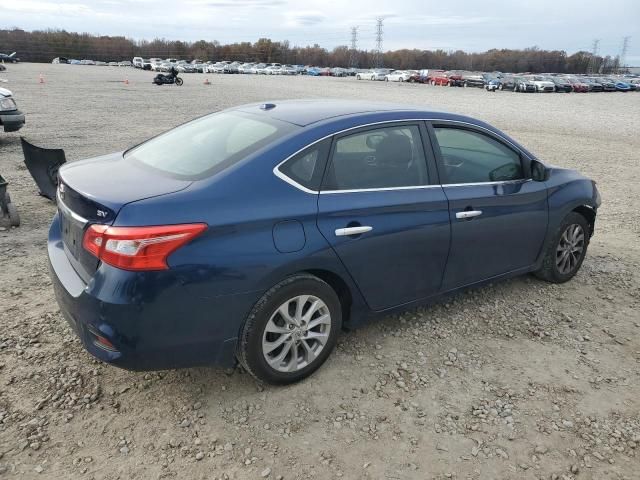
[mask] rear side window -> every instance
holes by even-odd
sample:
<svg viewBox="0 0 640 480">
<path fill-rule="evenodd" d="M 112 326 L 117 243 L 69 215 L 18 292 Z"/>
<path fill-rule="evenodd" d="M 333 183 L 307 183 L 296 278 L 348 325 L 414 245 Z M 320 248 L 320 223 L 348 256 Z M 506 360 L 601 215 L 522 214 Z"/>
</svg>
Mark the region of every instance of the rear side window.
<svg viewBox="0 0 640 480">
<path fill-rule="evenodd" d="M 339 138 L 336 141 L 331 163 L 326 173 L 323 187 L 324 191 L 374 189 L 420 186 L 428 184 L 427 166 L 419 128 L 414 125 L 402 125 L 402 126 L 374 129 Z"/>
<path fill-rule="evenodd" d="M 292 157 L 279 167 L 280 172 L 299 184 L 311 190 L 315 191 L 319 190 L 325 168 L 326 160 L 331 143 L 331 139 L 326 139 L 309 147 Z"/>
<path fill-rule="evenodd" d="M 176 177 L 188 179 L 197 179 L 212 175 L 247 157 L 277 139 L 299 127 L 272 119 L 241 112 L 224 112 L 204 117 L 175 128 L 136 147 L 126 153 L 125 158 Z"/>
<path fill-rule="evenodd" d="M 500 142 L 486 135 L 473 131 L 464 129 L 447 127 L 435 127 L 435 134 L 442 158 L 442 184 L 478 183 L 515 180 L 524 178 L 523 171 L 519 154 Z"/>
</svg>

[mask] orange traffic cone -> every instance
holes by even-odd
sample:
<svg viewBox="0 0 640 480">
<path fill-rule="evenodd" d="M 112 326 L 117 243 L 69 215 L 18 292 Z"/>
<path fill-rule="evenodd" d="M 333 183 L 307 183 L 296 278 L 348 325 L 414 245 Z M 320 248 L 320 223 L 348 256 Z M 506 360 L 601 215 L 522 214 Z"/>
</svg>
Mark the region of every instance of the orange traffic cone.
<svg viewBox="0 0 640 480">
<path fill-rule="evenodd" d="M 208 79 L 207 77 L 204 82 L 204 85 L 210 85 L 211 83 Z"/>
<path fill-rule="evenodd" d="M 42 73 L 40 73 L 39 78 L 39 83 L 44 85 L 45 81 L 44 77 Z"/>
</svg>

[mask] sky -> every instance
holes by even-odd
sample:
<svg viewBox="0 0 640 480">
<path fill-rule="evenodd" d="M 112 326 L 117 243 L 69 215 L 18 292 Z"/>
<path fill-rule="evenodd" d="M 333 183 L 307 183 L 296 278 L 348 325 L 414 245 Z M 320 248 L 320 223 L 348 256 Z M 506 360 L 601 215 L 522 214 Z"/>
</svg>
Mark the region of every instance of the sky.
<svg viewBox="0 0 640 480">
<path fill-rule="evenodd" d="M 624 36 L 630 36 L 626 64 L 640 67 L 640 0 L 616 0 L 614 4 L 592 0 L 458 0 L 454 1 L 426 0 L 163 0 L 0 0 L 0 28 L 17 27 L 28 30 L 52 28 L 106 35 L 121 35 L 138 39 L 164 38 L 184 41 L 215 40 L 225 43 L 244 41 L 254 42 L 262 36 L 275 40 L 289 40 L 291 45 L 305 46 L 317 43 L 326 48 L 350 44 L 350 27 L 358 26 L 358 48 L 375 49 L 375 18 L 384 17 L 383 50 L 406 48 L 482 51 L 492 48 L 523 48 L 535 46 L 540 48 L 565 50 L 570 54 L 580 50 L 591 50 L 595 39 L 600 39 L 600 54 L 614 56 L 620 53 Z"/>
</svg>

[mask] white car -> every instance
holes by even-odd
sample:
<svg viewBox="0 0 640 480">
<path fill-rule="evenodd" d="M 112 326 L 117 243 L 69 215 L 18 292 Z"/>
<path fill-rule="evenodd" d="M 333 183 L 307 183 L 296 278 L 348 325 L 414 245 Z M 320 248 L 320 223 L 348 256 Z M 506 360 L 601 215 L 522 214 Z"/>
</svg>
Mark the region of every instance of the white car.
<svg viewBox="0 0 640 480">
<path fill-rule="evenodd" d="M 272 65 L 265 68 L 263 73 L 269 75 L 278 75 L 282 74 L 282 67 L 280 66 Z"/>
<path fill-rule="evenodd" d="M 254 74 L 258 74 L 267 67 L 267 65 L 263 63 L 257 63 L 259 64 L 255 64 L 251 67 L 250 68 L 248 73 Z"/>
<path fill-rule="evenodd" d="M 536 92 L 543 92 L 548 93 L 555 92 L 555 84 L 551 81 L 547 80 L 541 76 L 534 76 L 527 79 L 536 86 Z"/>
<path fill-rule="evenodd" d="M 297 75 L 297 69 L 293 67 L 290 65 L 285 65 L 281 67 L 281 74 L 286 75 Z"/>
<path fill-rule="evenodd" d="M 238 66 L 238 73 L 243 74 L 247 74 L 251 73 L 251 68 L 255 65 L 251 63 L 245 63 Z"/>
<path fill-rule="evenodd" d="M 402 82 L 410 81 L 409 80 L 414 72 L 399 70 L 395 70 L 385 76 L 385 81 Z"/>
<path fill-rule="evenodd" d="M 208 73 L 224 73 L 224 70 L 227 64 L 225 63 L 219 62 L 209 66 L 207 70 Z"/>
<path fill-rule="evenodd" d="M 371 70 L 369 71 L 363 72 L 356 74 L 356 80 L 374 80 L 383 81 L 389 72 L 388 70 Z"/>
</svg>

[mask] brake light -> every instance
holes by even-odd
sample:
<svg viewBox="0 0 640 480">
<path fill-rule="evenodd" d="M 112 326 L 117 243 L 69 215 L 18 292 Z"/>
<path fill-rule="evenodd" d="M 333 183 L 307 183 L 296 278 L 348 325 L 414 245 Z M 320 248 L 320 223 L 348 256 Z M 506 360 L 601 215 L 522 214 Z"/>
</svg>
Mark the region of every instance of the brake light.
<svg viewBox="0 0 640 480">
<path fill-rule="evenodd" d="M 207 228 L 207 224 L 190 224 L 159 226 L 131 227 L 116 227 L 95 224 L 89 227 L 86 231 L 83 238 L 83 247 L 90 253 L 109 265 L 127 270 L 161 270 L 168 269 L 167 259 L 170 254 L 187 243 L 200 234 Z"/>
</svg>

